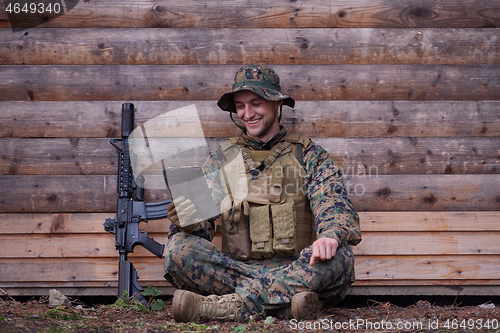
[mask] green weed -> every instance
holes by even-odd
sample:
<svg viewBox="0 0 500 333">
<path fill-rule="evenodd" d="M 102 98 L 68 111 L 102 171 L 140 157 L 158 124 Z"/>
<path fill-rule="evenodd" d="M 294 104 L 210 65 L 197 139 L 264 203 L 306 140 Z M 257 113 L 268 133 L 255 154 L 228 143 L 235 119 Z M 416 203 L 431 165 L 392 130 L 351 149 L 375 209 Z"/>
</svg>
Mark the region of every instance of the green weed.
<svg viewBox="0 0 500 333">
<path fill-rule="evenodd" d="M 68 308 L 64 308 L 56 307 L 58 308 L 51 309 L 47 311 L 40 314 L 40 317 L 45 318 L 49 318 L 59 320 L 71 321 L 76 320 L 81 320 L 86 319 L 86 318 L 78 314 L 72 310 Z"/>
</svg>

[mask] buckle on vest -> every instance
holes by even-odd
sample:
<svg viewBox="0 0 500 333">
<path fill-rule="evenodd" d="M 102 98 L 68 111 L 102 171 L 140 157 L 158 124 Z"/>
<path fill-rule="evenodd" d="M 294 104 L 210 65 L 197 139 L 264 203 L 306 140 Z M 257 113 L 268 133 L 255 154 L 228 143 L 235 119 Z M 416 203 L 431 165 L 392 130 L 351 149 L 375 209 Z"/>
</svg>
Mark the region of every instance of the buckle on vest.
<svg viewBox="0 0 500 333">
<path fill-rule="evenodd" d="M 261 161 L 260 165 L 254 169 L 250 170 L 250 174 L 252 175 L 252 180 L 254 180 L 258 179 L 259 175 L 262 170 L 264 170 L 265 166 L 265 161 Z"/>
</svg>

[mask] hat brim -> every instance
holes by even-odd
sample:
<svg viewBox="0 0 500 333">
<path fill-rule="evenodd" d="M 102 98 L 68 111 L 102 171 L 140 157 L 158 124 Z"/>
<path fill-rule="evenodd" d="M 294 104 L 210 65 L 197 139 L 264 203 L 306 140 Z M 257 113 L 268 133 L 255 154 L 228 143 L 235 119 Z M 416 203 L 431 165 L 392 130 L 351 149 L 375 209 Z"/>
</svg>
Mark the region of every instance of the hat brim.
<svg viewBox="0 0 500 333">
<path fill-rule="evenodd" d="M 233 94 L 236 92 L 246 90 L 251 91 L 257 94 L 263 98 L 267 100 L 274 101 L 283 101 L 283 105 L 286 105 L 292 108 L 294 107 L 295 103 L 294 99 L 276 90 L 261 87 L 257 87 L 249 85 L 244 85 L 246 86 L 239 87 L 233 90 L 222 95 L 218 101 L 217 104 L 222 110 L 230 112 L 236 112 L 234 105 L 234 101 Z"/>
</svg>

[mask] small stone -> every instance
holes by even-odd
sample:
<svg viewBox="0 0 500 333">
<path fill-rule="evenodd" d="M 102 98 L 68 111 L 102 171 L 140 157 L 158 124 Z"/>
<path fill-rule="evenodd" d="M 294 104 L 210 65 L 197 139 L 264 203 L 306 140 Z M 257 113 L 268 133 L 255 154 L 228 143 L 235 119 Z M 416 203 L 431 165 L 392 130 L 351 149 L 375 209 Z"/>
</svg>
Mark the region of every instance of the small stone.
<svg viewBox="0 0 500 333">
<path fill-rule="evenodd" d="M 64 306 L 68 307 L 72 305 L 70 300 L 64 295 L 58 291 L 54 289 L 53 289 L 49 291 L 49 305 L 48 303 L 49 308 L 55 308 L 60 306 Z"/>
<path fill-rule="evenodd" d="M 491 303 L 485 303 L 487 304 L 482 304 L 477 307 L 481 308 L 486 309 L 491 309 L 495 308 L 495 304 Z"/>
</svg>

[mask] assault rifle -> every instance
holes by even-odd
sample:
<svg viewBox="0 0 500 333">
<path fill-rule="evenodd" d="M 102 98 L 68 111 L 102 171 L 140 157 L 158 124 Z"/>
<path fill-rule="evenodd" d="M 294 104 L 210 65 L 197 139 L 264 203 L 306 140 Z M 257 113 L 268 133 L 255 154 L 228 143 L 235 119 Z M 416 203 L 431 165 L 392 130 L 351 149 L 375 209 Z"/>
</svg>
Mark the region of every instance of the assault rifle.
<svg viewBox="0 0 500 333">
<path fill-rule="evenodd" d="M 147 300 L 140 292 L 144 290 L 137 281 L 138 277 L 137 271 L 127 257 L 128 253 L 131 253 L 136 245 L 141 245 L 159 258 L 163 256 L 164 245 L 147 236 L 147 228 L 140 228 L 139 223 L 145 224 L 149 220 L 161 219 L 167 217 L 167 208 L 171 200 L 149 203 L 144 202 L 144 176 L 138 176 L 136 181 L 133 174 L 128 138 L 134 127 L 134 104 L 125 102 L 122 106 L 122 139 L 111 139 L 110 143 L 118 150 L 118 173 L 117 190 L 118 194 L 117 205 L 117 213 L 114 219 L 105 219 L 104 230 L 116 235 L 115 244 L 120 256 L 119 266 L 118 289 L 120 298 L 126 290 L 128 296 L 135 296 L 142 304 L 147 304 Z M 135 199 L 132 197 L 135 191 Z M 120 141 L 121 145 L 117 145 Z"/>
</svg>

